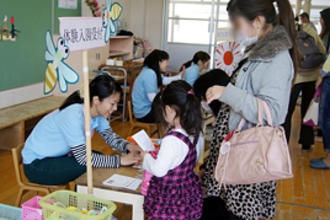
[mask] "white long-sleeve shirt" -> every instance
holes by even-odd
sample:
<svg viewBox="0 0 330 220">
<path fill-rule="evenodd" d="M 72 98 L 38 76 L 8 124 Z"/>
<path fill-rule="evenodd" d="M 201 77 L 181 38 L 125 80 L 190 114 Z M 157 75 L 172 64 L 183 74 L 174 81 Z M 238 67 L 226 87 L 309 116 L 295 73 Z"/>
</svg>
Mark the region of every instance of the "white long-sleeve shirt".
<svg viewBox="0 0 330 220">
<path fill-rule="evenodd" d="M 149 154 L 144 155 L 143 167 L 145 170 L 153 174 L 154 176 L 161 177 L 165 176 L 168 172 L 168 171 L 173 169 L 180 165 L 184 160 L 188 154 L 189 148 L 184 142 L 175 136 L 169 135 L 162 139 L 159 152 L 158 151 L 157 159 L 155 159 Z M 202 133 L 201 133 L 198 141 L 196 145 L 197 157 L 197 163 L 200 153 L 204 146 L 204 141 Z M 187 134 L 185 130 L 181 128 L 178 128 L 174 130 L 183 134 L 187 136 Z M 190 141 L 193 143 L 195 137 L 189 136 Z"/>
</svg>

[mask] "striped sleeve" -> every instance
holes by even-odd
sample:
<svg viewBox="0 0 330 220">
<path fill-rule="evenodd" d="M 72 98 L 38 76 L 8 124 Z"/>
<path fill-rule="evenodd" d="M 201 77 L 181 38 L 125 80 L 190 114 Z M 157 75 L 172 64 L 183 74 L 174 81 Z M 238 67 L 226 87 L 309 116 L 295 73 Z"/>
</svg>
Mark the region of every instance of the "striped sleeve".
<svg viewBox="0 0 330 220">
<path fill-rule="evenodd" d="M 114 155 L 112 156 L 108 155 L 104 155 L 92 152 L 92 167 L 107 167 L 116 168 L 120 167 L 120 156 L 118 155 Z M 71 147 L 72 152 L 76 160 L 80 165 L 85 166 L 86 164 L 86 144 L 82 145 Z"/>
<path fill-rule="evenodd" d="M 122 152 L 127 153 L 127 145 L 130 143 L 120 137 L 110 128 L 107 129 L 100 132 L 99 133 L 105 142 L 114 149 Z"/>
</svg>

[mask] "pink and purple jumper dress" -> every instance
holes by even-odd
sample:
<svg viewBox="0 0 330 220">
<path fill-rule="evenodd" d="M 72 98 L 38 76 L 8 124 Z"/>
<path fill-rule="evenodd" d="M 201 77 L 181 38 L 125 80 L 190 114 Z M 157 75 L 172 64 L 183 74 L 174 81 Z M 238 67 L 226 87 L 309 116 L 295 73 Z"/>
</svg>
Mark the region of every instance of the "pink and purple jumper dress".
<svg viewBox="0 0 330 220">
<path fill-rule="evenodd" d="M 159 177 L 153 176 L 150 182 L 150 184 L 144 204 L 144 210 L 149 220 L 169 219 L 188 220 L 196 220 L 201 218 L 202 212 L 202 194 L 200 182 L 198 177 L 194 171 L 196 164 L 197 154 L 195 145 L 192 144 L 188 137 L 179 132 L 171 131 L 166 135 L 172 135 L 183 141 L 189 148 L 188 154 L 181 164 L 167 173 L 164 177 Z"/>
</svg>

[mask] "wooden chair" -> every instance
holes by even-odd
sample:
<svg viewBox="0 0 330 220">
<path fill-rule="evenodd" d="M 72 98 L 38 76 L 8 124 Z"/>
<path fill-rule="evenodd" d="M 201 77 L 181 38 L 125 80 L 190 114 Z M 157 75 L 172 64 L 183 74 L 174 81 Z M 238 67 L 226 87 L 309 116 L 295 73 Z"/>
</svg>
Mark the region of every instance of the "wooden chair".
<svg viewBox="0 0 330 220">
<path fill-rule="evenodd" d="M 24 142 L 23 144 L 21 144 L 17 147 L 12 149 L 12 153 L 14 165 L 15 173 L 18 184 L 20 188 L 19 189 L 17 198 L 15 204 L 18 207 L 21 203 L 22 198 L 26 191 L 32 191 L 41 192 L 47 194 L 48 194 L 58 189 L 70 189 L 69 184 L 69 183 L 65 185 L 58 185 L 54 186 L 50 185 L 45 185 L 35 184 L 28 181 L 23 179 L 24 175 L 24 173 L 22 170 L 23 165 L 22 160 L 21 152 L 24 146 Z"/>
<path fill-rule="evenodd" d="M 147 123 L 139 122 L 134 118 L 133 114 L 131 101 L 129 100 L 127 104 L 128 104 L 129 122 L 131 126 L 130 127 L 128 133 L 128 135 L 132 135 L 133 130 L 136 128 L 140 128 L 145 130 L 150 137 L 152 137 L 152 135 L 158 132 L 159 138 L 161 138 L 161 130 L 160 125 L 159 125 L 155 123 Z"/>
</svg>

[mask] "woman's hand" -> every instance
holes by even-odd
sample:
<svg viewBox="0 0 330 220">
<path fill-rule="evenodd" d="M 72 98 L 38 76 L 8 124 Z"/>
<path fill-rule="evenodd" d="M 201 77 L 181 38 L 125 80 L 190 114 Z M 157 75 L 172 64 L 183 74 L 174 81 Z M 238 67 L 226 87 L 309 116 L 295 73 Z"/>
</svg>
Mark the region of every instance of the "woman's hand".
<svg viewBox="0 0 330 220">
<path fill-rule="evenodd" d="M 141 151 L 141 153 L 140 151 L 138 155 L 139 161 L 143 162 L 144 158 L 144 156 L 149 152 L 143 151 Z"/>
<path fill-rule="evenodd" d="M 127 150 L 132 153 L 141 153 L 139 152 L 144 151 L 137 145 L 132 143 L 127 145 Z"/>
<path fill-rule="evenodd" d="M 121 166 L 129 166 L 135 164 L 137 164 L 140 158 L 140 155 L 135 153 L 132 153 L 131 151 L 131 153 L 124 155 L 120 157 L 120 162 Z"/>
<path fill-rule="evenodd" d="M 207 91 L 206 94 L 207 103 L 210 104 L 212 101 L 217 100 L 221 97 L 226 87 L 222 86 L 216 86 L 218 85 L 210 87 Z"/>
<path fill-rule="evenodd" d="M 184 79 L 184 78 L 186 74 L 186 67 L 184 66 L 183 65 L 181 78 Z"/>
</svg>

